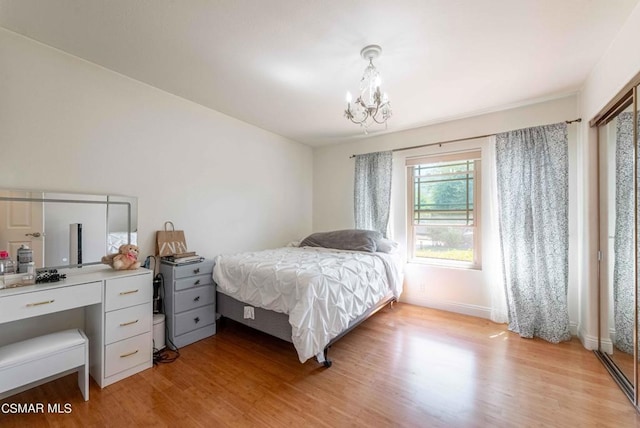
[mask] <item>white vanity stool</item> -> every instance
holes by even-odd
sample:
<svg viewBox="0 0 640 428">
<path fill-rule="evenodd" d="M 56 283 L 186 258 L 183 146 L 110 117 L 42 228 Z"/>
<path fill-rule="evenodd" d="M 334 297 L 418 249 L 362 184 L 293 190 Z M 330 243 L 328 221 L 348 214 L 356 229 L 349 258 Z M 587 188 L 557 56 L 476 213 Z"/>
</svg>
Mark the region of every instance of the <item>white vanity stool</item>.
<svg viewBox="0 0 640 428">
<path fill-rule="evenodd" d="M 59 377 L 77 371 L 78 373 L 78 384 L 86 402 L 89 398 L 89 346 L 87 337 L 81 329 L 70 329 L 40 336 L 0 347 L 0 399 L 10 396 Z"/>
</svg>

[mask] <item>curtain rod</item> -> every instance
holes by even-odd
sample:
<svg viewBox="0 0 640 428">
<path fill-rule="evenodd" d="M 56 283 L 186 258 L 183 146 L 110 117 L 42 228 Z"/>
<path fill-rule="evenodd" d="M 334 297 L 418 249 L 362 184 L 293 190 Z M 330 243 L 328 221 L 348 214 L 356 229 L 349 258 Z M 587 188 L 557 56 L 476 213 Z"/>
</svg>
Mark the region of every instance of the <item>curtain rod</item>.
<svg viewBox="0 0 640 428">
<path fill-rule="evenodd" d="M 393 152 L 403 151 L 408 150 L 433 146 L 437 145 L 441 146 L 445 144 L 470 140 L 489 137 L 497 135 L 498 134 L 494 133 L 490 134 L 476 136 L 439 142 L 419 145 L 394 149 L 390 150 Z M 573 120 L 566 120 L 565 123 L 569 124 L 582 121 L 582 118 L 578 118 Z M 352 155 L 348 158 L 355 158 L 357 155 Z"/>
</svg>

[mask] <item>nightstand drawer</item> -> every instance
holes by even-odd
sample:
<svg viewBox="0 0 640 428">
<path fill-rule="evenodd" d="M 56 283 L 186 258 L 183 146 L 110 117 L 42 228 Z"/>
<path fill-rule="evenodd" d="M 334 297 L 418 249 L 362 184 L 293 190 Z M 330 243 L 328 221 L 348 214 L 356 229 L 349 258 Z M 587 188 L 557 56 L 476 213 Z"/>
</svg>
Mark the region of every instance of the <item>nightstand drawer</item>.
<svg viewBox="0 0 640 428">
<path fill-rule="evenodd" d="M 179 314 L 175 315 L 175 335 L 177 336 L 204 326 L 215 323 L 215 305 L 209 305 Z"/>
<path fill-rule="evenodd" d="M 107 279 L 105 286 L 105 311 L 110 311 L 137 305 L 152 301 L 152 288 L 149 274 L 144 274 L 123 278 Z"/>
<path fill-rule="evenodd" d="M 105 344 L 108 344 L 144 333 L 151 331 L 152 325 L 152 311 L 151 302 L 144 304 L 106 313 L 105 334 Z"/>
<path fill-rule="evenodd" d="M 211 277 L 214 263 L 213 260 L 206 260 L 199 263 L 195 263 L 178 266 L 174 267 L 174 278 L 177 279 L 197 275 L 207 274 Z"/>
<path fill-rule="evenodd" d="M 175 295 L 175 312 L 179 313 L 207 305 L 215 304 L 215 288 L 212 284 L 207 286 L 195 288 L 178 292 Z"/>
<path fill-rule="evenodd" d="M 105 355 L 105 377 L 108 377 L 151 360 L 152 356 L 152 342 L 151 331 L 144 334 L 120 341 L 106 346 Z"/>
<path fill-rule="evenodd" d="M 200 275 L 188 277 L 181 279 L 175 281 L 175 290 L 177 291 L 200 286 L 211 285 L 213 284 L 213 279 L 211 274 L 207 274 L 203 275 Z"/>
</svg>

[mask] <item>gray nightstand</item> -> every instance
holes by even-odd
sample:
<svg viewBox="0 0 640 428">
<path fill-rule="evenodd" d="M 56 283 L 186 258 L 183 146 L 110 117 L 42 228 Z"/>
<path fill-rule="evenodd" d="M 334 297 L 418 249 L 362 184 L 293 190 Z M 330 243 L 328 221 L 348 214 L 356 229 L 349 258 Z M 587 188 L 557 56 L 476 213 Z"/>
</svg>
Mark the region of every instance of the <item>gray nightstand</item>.
<svg viewBox="0 0 640 428">
<path fill-rule="evenodd" d="M 176 347 L 181 347 L 210 336 L 216 333 L 216 319 L 215 288 L 212 277 L 213 260 L 205 260 L 201 262 L 181 265 L 174 265 L 163 262 L 160 265 L 160 272 L 164 279 L 164 292 L 166 319 L 168 330 L 168 338 Z"/>
</svg>

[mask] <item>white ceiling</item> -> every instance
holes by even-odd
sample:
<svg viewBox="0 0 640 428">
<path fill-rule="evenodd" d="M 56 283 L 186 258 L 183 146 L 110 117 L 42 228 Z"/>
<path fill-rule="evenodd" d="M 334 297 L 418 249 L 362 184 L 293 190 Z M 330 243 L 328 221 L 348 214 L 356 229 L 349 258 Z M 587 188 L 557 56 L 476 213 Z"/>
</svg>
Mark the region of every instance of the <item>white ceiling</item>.
<svg viewBox="0 0 640 428">
<path fill-rule="evenodd" d="M 394 112 L 386 132 L 392 132 L 575 93 L 607 48 L 639 0 L 208 0 L 0 0 L 0 22 L 1 26 L 143 82 L 286 137 L 314 146 L 363 137 L 362 129 L 343 118 L 345 91 L 355 93 L 366 62 L 358 55 L 363 46 L 376 43 L 382 46 L 383 54 L 375 63 L 383 77 L 383 90 L 388 92 Z"/>
</svg>

